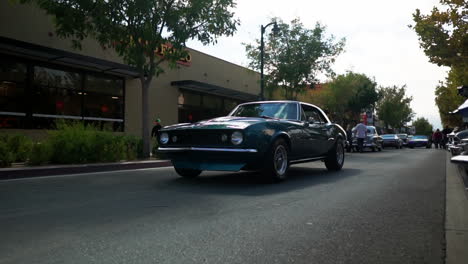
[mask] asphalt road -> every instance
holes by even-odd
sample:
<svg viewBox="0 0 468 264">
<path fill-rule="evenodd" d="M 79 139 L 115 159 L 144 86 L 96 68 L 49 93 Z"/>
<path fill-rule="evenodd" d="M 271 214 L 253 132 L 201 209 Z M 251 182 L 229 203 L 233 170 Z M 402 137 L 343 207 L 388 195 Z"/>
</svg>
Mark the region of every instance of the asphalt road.
<svg viewBox="0 0 468 264">
<path fill-rule="evenodd" d="M 0 263 L 258 263 L 442 263 L 444 255 L 445 151 L 433 149 L 404 149 L 362 154 L 356 153 L 347 155 L 343 171 L 333 173 L 327 172 L 322 162 L 309 163 L 292 166 L 289 180 L 279 184 L 266 184 L 252 172 L 232 173 L 205 173 L 196 180 L 180 179 L 171 168 L 164 168 L 18 180 L 0 182 Z"/>
</svg>

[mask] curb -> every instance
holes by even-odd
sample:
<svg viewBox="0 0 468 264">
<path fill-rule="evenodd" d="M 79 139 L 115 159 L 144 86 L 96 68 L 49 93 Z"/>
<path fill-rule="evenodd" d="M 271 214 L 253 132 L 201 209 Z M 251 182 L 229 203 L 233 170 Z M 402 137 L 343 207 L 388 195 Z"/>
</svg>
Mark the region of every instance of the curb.
<svg viewBox="0 0 468 264">
<path fill-rule="evenodd" d="M 447 153 L 446 174 L 446 200 L 445 223 L 445 232 L 446 250 L 445 263 L 449 264 L 468 263 L 468 251 L 466 250 L 468 247 L 468 193 L 464 183 L 464 177 L 466 177 L 466 173 L 465 168 L 451 162 L 448 154 Z"/>
<path fill-rule="evenodd" d="M 168 160 L 149 160 L 145 161 L 124 162 L 112 163 L 83 164 L 77 165 L 68 165 L 46 166 L 30 167 L 12 168 L 0 169 L 0 181 L 5 180 L 38 177 L 68 174 L 74 174 L 98 172 L 110 171 L 127 170 L 166 167 L 172 166 L 172 163 Z"/>
</svg>

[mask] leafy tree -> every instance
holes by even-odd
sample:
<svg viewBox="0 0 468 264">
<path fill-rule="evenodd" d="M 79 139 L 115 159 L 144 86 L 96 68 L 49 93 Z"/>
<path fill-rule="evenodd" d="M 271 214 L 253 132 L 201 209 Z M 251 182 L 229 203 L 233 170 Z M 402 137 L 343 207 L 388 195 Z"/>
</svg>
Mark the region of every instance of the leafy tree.
<svg viewBox="0 0 468 264">
<path fill-rule="evenodd" d="M 468 84 L 468 2 L 465 0 L 440 0 L 441 8 L 434 7 L 430 14 L 424 15 L 418 8 L 413 15 L 413 19 L 416 23 L 413 27 L 419 37 L 420 46 L 429 58 L 431 62 L 441 66 L 447 66 L 451 68 L 449 75 L 445 83 L 441 83 L 436 89 L 436 103 L 439 109 L 439 112 L 443 125 L 456 126 L 462 124 L 461 116 L 455 115 L 450 115 L 449 112 L 454 111 L 462 102 L 462 98 L 456 94 L 456 87 Z"/>
<path fill-rule="evenodd" d="M 381 92 L 381 97 L 377 104 L 377 114 L 379 119 L 383 121 L 387 130 L 390 126 L 393 128 L 399 128 L 404 126 L 407 122 L 411 121 L 414 114 L 410 106 L 411 100 L 412 102 L 412 97 L 406 97 L 406 87 L 405 85 L 401 87 L 394 86 L 390 87 L 382 88 L 380 92 Z"/>
<path fill-rule="evenodd" d="M 283 91 L 284 97 L 288 99 L 296 99 L 298 95 L 303 92 L 308 85 L 317 82 L 317 75 L 321 73 L 332 74 L 331 65 L 339 54 L 344 50 L 345 38 L 335 42 L 333 35 L 328 38 L 325 35 L 325 27 L 319 23 L 312 29 L 306 29 L 298 18 L 291 21 L 290 25 L 277 18 L 273 18 L 271 22 L 277 22 L 280 32 L 276 36 L 267 34 L 265 42 L 264 64 L 266 88 L 270 91 L 274 89 L 279 88 Z M 256 40 L 256 44 L 245 44 L 247 55 L 250 61 L 249 67 L 255 70 L 260 70 L 260 40 Z"/>
<path fill-rule="evenodd" d="M 436 96 L 435 101 L 439 109 L 439 112 L 442 123 L 445 126 L 453 127 L 462 126 L 463 124 L 461 115 L 457 114 L 449 114 L 458 108 L 466 99 L 458 94 L 456 82 L 458 77 L 456 71 L 450 71 L 445 83 L 441 82 L 436 88 L 435 93 Z"/>
<path fill-rule="evenodd" d="M 422 117 L 419 118 L 417 118 L 414 122 L 413 120 L 413 125 L 415 128 L 415 132 L 416 134 L 425 135 L 429 136 L 432 135 L 433 127 L 426 118 Z"/>
<path fill-rule="evenodd" d="M 425 53 L 430 59 L 430 61 L 440 66 L 443 65 L 451 67 L 464 67 L 466 70 L 468 55 L 468 22 L 467 18 L 468 14 L 468 2 L 465 0 L 440 0 L 439 2 L 443 7 L 440 9 L 436 7 L 432 9 L 431 13 L 424 16 L 418 8 L 413 15 L 413 19 L 416 24 L 412 26 L 418 35 L 421 47 L 424 49 Z"/>
<path fill-rule="evenodd" d="M 225 35 L 232 35 L 235 31 L 239 21 L 233 18 L 234 14 L 231 9 L 235 7 L 234 0 L 199 0 L 195 1 L 177 0 L 114 0 L 110 1 L 84 0 L 14 0 L 23 3 L 34 3 L 54 17 L 57 35 L 63 38 L 70 38 L 75 48 L 81 48 L 83 40 L 90 37 L 96 39 L 103 48 L 113 48 L 126 64 L 133 66 L 139 71 L 139 77 L 142 88 L 142 134 L 145 158 L 149 156 L 150 146 L 150 138 L 148 109 L 149 105 L 148 98 L 149 88 L 153 79 L 164 72 L 162 64 L 165 60 L 172 68 L 176 67 L 176 61 L 186 55 L 185 44 L 188 39 L 197 39 L 206 44 L 215 42 L 217 37 Z M 156 51 L 166 44 L 170 44 L 171 48 L 163 51 L 163 56 L 156 55 Z"/>
<path fill-rule="evenodd" d="M 333 119 L 345 125 L 350 120 L 358 120 L 360 113 L 367 109 L 374 109 L 376 103 L 379 98 L 379 94 L 376 88 L 377 86 L 376 82 L 364 74 L 361 74 L 352 72 L 348 72 L 343 75 L 339 75 L 327 84 L 326 90 L 320 95 L 324 108 L 329 110 Z"/>
</svg>

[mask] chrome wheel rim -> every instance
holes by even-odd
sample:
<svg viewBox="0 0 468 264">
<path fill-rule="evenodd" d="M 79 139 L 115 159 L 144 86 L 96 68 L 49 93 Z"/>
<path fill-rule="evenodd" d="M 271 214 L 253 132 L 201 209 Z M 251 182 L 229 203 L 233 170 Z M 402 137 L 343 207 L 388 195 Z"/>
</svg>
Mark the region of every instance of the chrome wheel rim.
<svg viewBox="0 0 468 264">
<path fill-rule="evenodd" d="M 275 170 L 279 176 L 281 176 L 285 174 L 287 167 L 288 161 L 287 152 L 285 147 L 281 145 L 280 145 L 276 148 L 275 152 L 274 157 L 273 163 L 274 161 L 274 166 Z"/>
<path fill-rule="evenodd" d="M 338 143 L 337 146 L 336 151 L 336 155 L 337 163 L 341 165 L 343 163 L 344 159 L 344 149 L 342 145 L 343 144 Z"/>
</svg>

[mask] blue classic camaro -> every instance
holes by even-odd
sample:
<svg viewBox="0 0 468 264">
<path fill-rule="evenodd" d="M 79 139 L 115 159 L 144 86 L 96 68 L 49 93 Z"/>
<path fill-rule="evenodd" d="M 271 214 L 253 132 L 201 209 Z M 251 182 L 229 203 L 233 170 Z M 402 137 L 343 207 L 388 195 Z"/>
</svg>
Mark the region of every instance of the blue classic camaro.
<svg viewBox="0 0 468 264">
<path fill-rule="evenodd" d="M 203 170 L 228 171 L 251 170 L 259 170 L 265 175 L 276 181 L 285 180 L 290 164 L 319 160 L 323 160 L 328 170 L 340 170 L 344 162 L 344 145 L 346 141 L 346 134 L 342 127 L 331 122 L 322 110 L 316 106 L 310 104 L 294 101 L 263 101 L 240 104 L 227 116 L 199 122 L 178 124 L 164 127 L 159 132 L 159 138 L 160 146 L 157 151 L 164 153 L 172 162 L 177 173 L 184 177 L 197 177 Z"/>
</svg>

